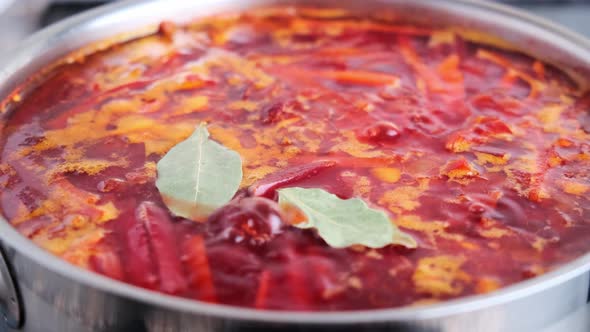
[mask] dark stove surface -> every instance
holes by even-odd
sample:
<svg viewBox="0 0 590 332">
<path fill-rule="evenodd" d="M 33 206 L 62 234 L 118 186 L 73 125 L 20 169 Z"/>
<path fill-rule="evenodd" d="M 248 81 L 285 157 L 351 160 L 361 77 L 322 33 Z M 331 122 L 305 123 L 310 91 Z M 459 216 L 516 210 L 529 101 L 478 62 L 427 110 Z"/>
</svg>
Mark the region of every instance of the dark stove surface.
<svg viewBox="0 0 590 332">
<path fill-rule="evenodd" d="M 72 15 L 95 7 L 108 2 L 109 1 L 94 1 L 62 1 L 51 3 L 45 11 L 44 11 L 39 19 L 39 26 L 43 27 L 60 20 L 64 18 Z"/>
</svg>

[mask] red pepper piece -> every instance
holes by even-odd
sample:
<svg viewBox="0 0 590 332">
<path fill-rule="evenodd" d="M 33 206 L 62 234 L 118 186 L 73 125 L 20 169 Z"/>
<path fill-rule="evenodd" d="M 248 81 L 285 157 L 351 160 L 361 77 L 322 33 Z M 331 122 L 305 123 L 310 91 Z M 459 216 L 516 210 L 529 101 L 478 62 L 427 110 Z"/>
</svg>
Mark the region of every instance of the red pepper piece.
<svg viewBox="0 0 590 332">
<path fill-rule="evenodd" d="M 334 167 L 337 162 L 330 160 L 319 161 L 308 164 L 286 168 L 271 174 L 253 185 L 249 189 L 252 195 L 266 197 L 272 199 L 275 195 L 275 190 L 281 187 L 312 177 L 324 169 Z"/>
<path fill-rule="evenodd" d="M 200 300 L 210 302 L 216 302 L 215 290 L 211 270 L 209 264 L 204 241 L 201 236 L 192 236 L 185 244 L 185 250 L 186 254 L 185 258 L 189 273 L 189 278 L 190 287 L 197 291 L 197 298 Z"/>
<path fill-rule="evenodd" d="M 176 239 L 170 218 L 166 212 L 155 204 L 151 202 L 142 202 L 136 210 L 135 214 L 137 222 L 145 227 L 151 246 L 153 255 L 157 263 L 160 279 L 160 286 L 161 290 L 167 293 L 175 294 L 184 291 L 187 287 L 187 283 L 183 274 L 180 256 L 176 243 Z"/>
</svg>

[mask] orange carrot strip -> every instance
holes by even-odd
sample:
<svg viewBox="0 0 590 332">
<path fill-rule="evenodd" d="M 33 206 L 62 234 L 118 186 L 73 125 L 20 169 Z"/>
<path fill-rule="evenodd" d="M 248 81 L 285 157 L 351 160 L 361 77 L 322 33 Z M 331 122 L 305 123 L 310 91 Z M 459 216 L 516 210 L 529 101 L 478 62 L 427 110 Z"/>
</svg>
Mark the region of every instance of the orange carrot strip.
<svg viewBox="0 0 590 332">
<path fill-rule="evenodd" d="M 191 287 L 198 290 L 198 298 L 203 301 L 212 302 L 216 302 L 215 291 L 212 274 L 208 261 L 205 244 L 202 237 L 197 235 L 190 238 L 186 243 L 185 248 L 187 255 L 186 263 L 190 274 L 189 281 Z"/>
<path fill-rule="evenodd" d="M 340 167 L 347 168 L 356 168 L 354 167 L 362 168 L 383 167 L 388 166 L 401 161 L 402 157 L 400 156 L 380 157 L 368 158 L 364 158 L 352 157 L 340 155 L 334 155 L 332 156 L 326 156 L 326 161 L 332 161 Z M 308 163 L 312 163 L 317 160 L 315 156 L 304 156 L 293 159 L 293 164 Z"/>
<path fill-rule="evenodd" d="M 255 308 L 261 309 L 265 307 L 267 298 L 268 296 L 270 280 L 270 273 L 267 269 L 261 273 L 257 292 L 255 302 Z"/>
<path fill-rule="evenodd" d="M 437 69 L 439 74 L 442 79 L 448 82 L 462 82 L 463 76 L 459 69 L 459 56 L 455 54 L 449 56 L 439 64 Z"/>
<path fill-rule="evenodd" d="M 356 55 L 360 53 L 364 53 L 360 48 L 344 47 L 327 47 L 319 50 L 313 55 L 335 56 L 337 56 Z"/>
<path fill-rule="evenodd" d="M 310 85 L 317 85 L 317 76 L 329 79 L 345 84 L 352 84 L 370 86 L 378 86 L 391 84 L 395 84 L 399 79 L 397 76 L 385 73 L 356 70 L 309 70 L 292 67 L 274 67 L 271 71 L 276 74 L 294 78 Z"/>
<path fill-rule="evenodd" d="M 533 70 L 537 75 L 539 78 L 543 79 L 545 76 L 545 67 L 543 63 L 537 60 L 535 60 L 535 62 L 533 64 Z"/>
<path fill-rule="evenodd" d="M 320 71 L 316 71 L 312 73 L 329 78 L 342 83 L 375 86 L 392 84 L 396 83 L 399 79 L 397 76 L 384 73 L 355 70 L 324 70 Z"/>
<path fill-rule="evenodd" d="M 381 23 L 374 20 L 366 20 L 362 21 L 354 20 L 347 20 L 345 21 L 334 22 L 334 26 L 353 31 L 374 31 L 399 34 L 411 36 L 421 36 L 426 37 L 432 34 L 433 30 L 429 28 L 425 28 L 407 25 L 396 25 L 386 22 Z M 324 20 L 309 19 L 305 20 L 311 24 L 316 23 L 321 23 L 325 22 Z"/>
<path fill-rule="evenodd" d="M 482 49 L 478 49 L 476 55 L 476 57 L 482 59 L 487 60 L 503 67 L 507 68 L 511 67 L 510 62 L 510 61 L 496 53 Z"/>
<path fill-rule="evenodd" d="M 516 79 L 520 79 L 526 82 L 530 87 L 530 92 L 528 98 L 534 98 L 538 96 L 541 91 L 545 88 L 545 85 L 528 74 L 517 69 L 512 66 L 509 60 L 499 55 L 487 50 L 479 49 L 476 55 L 478 58 L 487 60 L 492 62 L 505 68 L 507 71 L 503 79 L 503 83 L 509 85 L 513 84 Z M 533 66 L 533 70 L 539 75 L 544 75 L 544 66 L 538 60 Z"/>
<path fill-rule="evenodd" d="M 464 89 L 462 75 L 458 68 L 460 58 L 456 55 L 452 55 L 443 61 L 436 70 L 429 68 L 422 60 L 415 50 L 407 37 L 399 36 L 398 41 L 400 52 L 405 60 L 412 68 L 418 77 L 426 83 L 428 92 L 446 95 L 445 98 L 451 100 L 464 97 Z"/>
</svg>

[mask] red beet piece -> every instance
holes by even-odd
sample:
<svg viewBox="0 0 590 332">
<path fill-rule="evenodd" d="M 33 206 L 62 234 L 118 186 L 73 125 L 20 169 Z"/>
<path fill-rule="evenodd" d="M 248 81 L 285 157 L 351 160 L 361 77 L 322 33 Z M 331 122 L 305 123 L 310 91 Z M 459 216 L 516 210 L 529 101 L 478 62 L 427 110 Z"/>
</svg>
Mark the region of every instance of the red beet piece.
<svg viewBox="0 0 590 332">
<path fill-rule="evenodd" d="M 221 303 L 234 305 L 249 306 L 255 301 L 259 276 L 261 272 L 263 263 L 259 257 L 245 246 L 226 242 L 213 244 L 209 240 L 207 243 L 207 256 L 211 268 L 215 290 L 216 299 Z"/>
<path fill-rule="evenodd" d="M 307 264 L 305 259 L 296 259 L 287 265 L 287 281 L 289 284 L 289 294 L 293 308 L 300 310 L 309 310 L 312 304 L 312 300 L 309 287 L 309 265 Z"/>
<path fill-rule="evenodd" d="M 176 242 L 176 238 L 171 220 L 166 211 L 165 211 L 152 202 L 142 202 L 135 211 L 136 221 L 144 226 L 149 238 L 153 254 L 157 264 L 160 277 L 160 287 L 162 291 L 173 294 L 183 292 L 187 287 L 187 282 L 183 274 L 179 251 Z"/>
<path fill-rule="evenodd" d="M 207 229 L 210 234 L 215 238 L 223 240 L 228 240 L 235 243 L 244 243 L 250 246 L 255 247 L 265 244 L 269 241 L 276 235 L 282 232 L 284 226 L 281 218 L 277 203 L 268 199 L 259 197 L 250 197 L 237 200 L 235 200 L 218 210 L 208 218 Z"/>
<path fill-rule="evenodd" d="M 122 268 L 120 259 L 118 255 L 115 251 L 108 247 L 102 247 L 99 252 L 95 253 L 90 257 L 89 262 L 91 269 L 99 273 L 107 276 L 114 279 L 120 280 L 124 279 L 123 269 Z"/>
<path fill-rule="evenodd" d="M 126 269 L 129 280 L 134 284 L 145 288 L 156 289 L 158 279 L 154 268 L 150 246 L 150 239 L 145 227 L 142 223 L 133 223 L 126 233 L 126 241 L 128 245 L 128 249 L 129 255 L 126 261 Z"/>
<path fill-rule="evenodd" d="M 255 196 L 259 196 L 273 199 L 275 195 L 275 190 L 280 188 L 311 177 L 317 174 L 322 170 L 336 166 L 336 161 L 326 160 L 324 161 L 318 161 L 307 164 L 286 168 L 271 174 L 253 185 L 249 189 L 250 193 Z"/>
<path fill-rule="evenodd" d="M 394 124 L 389 122 L 381 121 L 371 125 L 363 130 L 359 135 L 359 139 L 367 142 L 380 145 L 385 144 L 393 144 L 398 140 L 401 135 L 401 130 Z"/>
</svg>

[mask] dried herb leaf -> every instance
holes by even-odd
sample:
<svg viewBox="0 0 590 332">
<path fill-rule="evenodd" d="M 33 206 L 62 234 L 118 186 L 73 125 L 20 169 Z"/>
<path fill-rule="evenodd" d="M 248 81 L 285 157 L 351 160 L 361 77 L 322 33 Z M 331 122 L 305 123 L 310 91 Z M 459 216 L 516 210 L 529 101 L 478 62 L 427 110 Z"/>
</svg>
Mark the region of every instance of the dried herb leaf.
<svg viewBox="0 0 590 332">
<path fill-rule="evenodd" d="M 242 166 L 239 154 L 209 139 L 209 133 L 204 124 L 201 124 L 188 139 L 177 144 L 158 162 L 157 167 L 158 174 L 156 185 L 167 207 L 176 215 L 195 220 L 202 220 L 218 208 L 230 201 L 238 189 L 242 178 Z"/>
<path fill-rule="evenodd" d="M 321 189 L 296 188 L 279 189 L 279 205 L 283 208 L 288 210 L 294 206 L 305 214 L 307 220 L 293 225 L 299 228 L 316 228 L 320 236 L 331 246 L 335 248 L 342 248 L 357 244 L 373 248 L 380 248 L 392 244 L 397 244 L 412 248 L 416 247 L 416 241 L 409 235 L 399 230 L 389 219 L 385 212 L 367 207 L 365 202 L 357 198 L 344 200 Z"/>
</svg>

